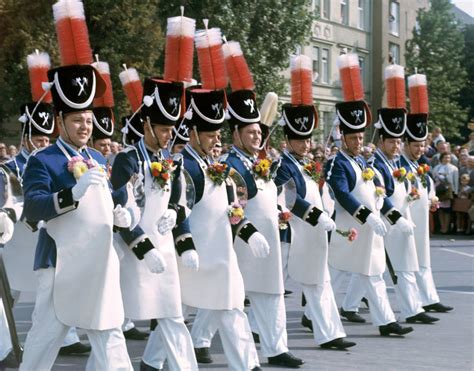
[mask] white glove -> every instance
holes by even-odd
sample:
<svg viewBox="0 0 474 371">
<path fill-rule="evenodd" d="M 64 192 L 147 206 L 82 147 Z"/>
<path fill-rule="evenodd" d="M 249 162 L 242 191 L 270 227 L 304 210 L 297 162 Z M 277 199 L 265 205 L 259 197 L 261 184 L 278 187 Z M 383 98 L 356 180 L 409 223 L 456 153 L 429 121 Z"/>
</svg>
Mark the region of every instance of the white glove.
<svg viewBox="0 0 474 371">
<path fill-rule="evenodd" d="M 166 263 L 162 255 L 158 250 L 154 248 L 146 253 L 144 256 L 145 263 L 146 263 L 151 273 L 162 273 L 166 268 Z"/>
<path fill-rule="evenodd" d="M 159 220 L 157 223 L 158 232 L 162 235 L 166 234 L 172 230 L 176 224 L 177 214 L 175 210 L 171 209 L 167 209 L 163 215 Z"/>
<path fill-rule="evenodd" d="M 8 242 L 12 238 L 14 230 L 14 224 L 13 222 L 5 212 L 0 212 L 0 243 L 4 244 Z"/>
<path fill-rule="evenodd" d="M 194 271 L 198 271 L 199 267 L 199 257 L 196 251 L 194 250 L 188 250 L 184 252 L 183 252 L 181 256 L 183 266 L 190 269 Z"/>
<path fill-rule="evenodd" d="M 318 219 L 318 224 L 320 224 L 323 229 L 328 232 L 330 231 L 334 231 L 336 228 L 336 224 L 325 212 L 321 213 Z"/>
<path fill-rule="evenodd" d="M 414 227 L 415 227 L 414 223 L 410 221 L 403 217 L 400 217 L 395 224 L 395 226 L 398 226 L 401 232 L 406 234 L 411 235 L 414 233 Z"/>
<path fill-rule="evenodd" d="M 260 233 L 256 232 L 251 235 L 251 236 L 248 241 L 251 250 L 254 257 L 259 258 L 264 258 L 268 256 L 270 251 L 270 248 L 267 241 L 264 236 Z"/>
<path fill-rule="evenodd" d="M 126 228 L 130 227 L 132 220 L 131 214 L 130 213 L 126 208 L 122 208 L 121 205 L 117 205 L 113 211 L 114 217 L 113 224 L 118 227 L 122 228 Z"/>
<path fill-rule="evenodd" d="M 79 178 L 76 184 L 72 189 L 72 194 L 74 201 L 79 201 L 85 194 L 89 186 L 101 184 L 105 179 L 105 172 L 99 168 L 95 167 L 88 170 Z"/>
<path fill-rule="evenodd" d="M 367 218 L 367 222 L 372 229 L 373 229 L 374 233 L 380 236 L 384 236 L 386 234 L 387 230 L 387 229 L 384 223 L 381 219 L 381 218 L 371 213 Z"/>
</svg>

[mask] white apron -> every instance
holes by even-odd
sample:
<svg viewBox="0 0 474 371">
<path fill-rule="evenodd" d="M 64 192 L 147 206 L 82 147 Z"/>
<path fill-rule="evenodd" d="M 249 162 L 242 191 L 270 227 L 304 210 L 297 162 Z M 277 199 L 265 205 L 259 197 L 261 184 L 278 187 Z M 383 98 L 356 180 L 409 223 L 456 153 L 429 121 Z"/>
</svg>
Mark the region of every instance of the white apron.
<svg viewBox="0 0 474 371">
<path fill-rule="evenodd" d="M 112 243 L 113 213 L 114 206 L 108 185 L 104 184 L 90 186 L 76 209 L 47 222 L 46 227 L 49 235 L 55 240 L 57 251 L 57 257 L 53 297 L 56 316 L 64 324 L 85 329 L 104 330 L 120 327 L 124 319 L 120 282 L 119 260 Z"/>
<path fill-rule="evenodd" d="M 289 252 L 288 271 L 291 278 L 298 282 L 309 285 L 321 284 L 330 280 L 328 268 L 328 247 L 327 232 L 318 224 L 314 227 L 305 221 L 295 215 L 293 215 L 289 223 L 292 239 Z M 319 191 L 319 185 L 305 173 L 300 164 L 297 165 L 303 176 L 306 186 L 306 190 L 305 201 L 323 211 L 322 200 Z"/>
<path fill-rule="evenodd" d="M 220 310 L 243 309 L 244 295 L 244 285 L 242 276 L 239 270 L 237 259 L 233 246 L 231 227 L 227 212 L 228 208 L 227 195 L 225 183 L 216 186 L 205 174 L 203 195 L 200 201 L 195 204 L 189 217 L 191 231 L 196 249 L 200 259 L 199 270 L 196 272 L 186 268 L 178 261 L 181 282 L 182 298 L 183 303 L 189 306 L 205 309 Z M 201 164 L 205 171 L 205 164 Z"/>
<path fill-rule="evenodd" d="M 148 319 L 178 317 L 182 316 L 180 287 L 173 236 L 171 231 L 163 236 L 157 231 L 157 222 L 168 208 L 171 192 L 152 188 L 153 181 L 148 166 L 145 166 L 145 191 L 146 199 L 143 213 L 139 225 L 162 255 L 166 263 L 166 268 L 164 272 L 158 274 L 150 272 L 144 260 L 139 260 L 129 248 L 123 249 L 124 255 L 121 261 L 121 283 L 126 317 L 136 320 L 144 320 Z M 172 188 L 169 179 L 167 188 Z"/>
<path fill-rule="evenodd" d="M 6 272 L 8 276 L 9 282 L 12 289 L 24 292 L 35 292 L 37 287 L 36 277 L 33 270 L 35 252 L 39 234 L 38 231 L 34 232 L 26 226 L 24 222 L 20 221 L 15 224 L 14 233 L 12 239 L 5 245 L 3 254 Z"/>
<path fill-rule="evenodd" d="M 266 239 L 270 247 L 270 251 L 269 256 L 263 259 L 259 259 L 254 257 L 248 244 L 236 236 L 235 243 L 235 248 L 241 273 L 243 277 L 245 290 L 248 291 L 271 294 L 284 294 L 284 288 L 282 272 L 281 249 L 278 222 L 277 193 L 276 186 L 273 181 L 263 182 L 259 183 L 259 189 L 255 197 L 249 200 L 245 209 L 245 216 L 257 229 Z"/>
<path fill-rule="evenodd" d="M 391 262 L 395 271 L 413 272 L 418 270 L 418 260 L 415 242 L 415 236 L 404 233 L 399 229 L 397 225 L 390 225 L 386 220 L 387 232 L 384 238 L 385 247 L 388 253 Z M 393 205 L 408 221 L 412 221 L 410 210 L 407 199 L 408 195 L 405 185 L 394 178 L 394 192 L 389 198 Z"/>
<path fill-rule="evenodd" d="M 350 214 L 342 207 L 336 199 L 336 223 L 339 230 L 346 231 L 353 227 L 358 231 L 358 236 L 355 241 L 349 242 L 346 238 L 335 232 L 332 233 L 331 242 L 329 249 L 329 264 L 336 269 L 370 276 L 381 275 L 385 270 L 385 255 L 383 237 L 376 235 L 368 224 L 369 223 L 361 224 Z M 371 210 L 377 216 L 381 215 L 376 207 L 375 186 L 373 181 L 364 181 L 362 177 L 362 171 L 358 164 L 351 158 L 343 153 L 349 160 L 353 168 L 356 175 L 356 183 L 354 188 L 351 192 L 352 196 L 358 200 L 363 205 Z M 338 190 L 332 190 L 337 194 Z"/>
<path fill-rule="evenodd" d="M 416 226 L 414 235 L 419 266 L 426 267 L 431 267 L 430 250 L 429 227 L 429 220 L 430 198 L 428 194 L 428 189 L 422 186 L 421 181 L 419 181 L 418 189 L 420 197 L 419 199 L 413 202 L 410 208 L 412 219 Z M 433 184 L 431 184 L 431 188 L 434 188 Z M 416 173 L 416 169 L 412 169 Z M 429 179 L 430 183 L 431 179 Z"/>
<path fill-rule="evenodd" d="M 328 185 L 325 181 L 322 188 L 322 196 L 321 194 L 322 203 L 324 210 L 325 211 L 326 211 L 329 216 L 332 216 L 334 212 L 335 206 L 335 202 L 330 193 L 330 190 Z"/>
</svg>

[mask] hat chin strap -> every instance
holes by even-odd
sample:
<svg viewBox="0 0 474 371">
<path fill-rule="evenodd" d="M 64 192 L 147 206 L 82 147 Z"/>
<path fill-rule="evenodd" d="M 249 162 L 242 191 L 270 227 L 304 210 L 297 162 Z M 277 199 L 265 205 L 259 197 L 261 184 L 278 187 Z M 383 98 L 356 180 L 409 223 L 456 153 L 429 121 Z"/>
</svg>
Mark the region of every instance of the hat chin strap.
<svg viewBox="0 0 474 371">
<path fill-rule="evenodd" d="M 77 149 L 79 149 L 83 146 L 79 145 L 77 145 L 71 138 L 69 134 L 64 120 L 63 113 L 61 110 L 59 113 L 60 120 L 63 127 L 68 140 L 70 144 L 74 145 Z"/>
<path fill-rule="evenodd" d="M 194 124 L 193 129 L 193 130 L 195 134 L 197 143 L 199 147 L 199 149 L 205 156 L 209 156 L 209 155 L 204 149 L 202 146 L 199 136 L 199 131 L 198 133 L 197 128 Z"/>
</svg>

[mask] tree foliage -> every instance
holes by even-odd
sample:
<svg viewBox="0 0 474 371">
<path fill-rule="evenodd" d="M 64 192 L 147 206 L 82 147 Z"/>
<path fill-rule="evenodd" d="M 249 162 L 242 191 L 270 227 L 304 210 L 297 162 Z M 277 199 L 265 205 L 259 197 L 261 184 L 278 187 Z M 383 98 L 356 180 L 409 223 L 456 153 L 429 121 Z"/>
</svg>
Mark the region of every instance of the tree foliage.
<svg viewBox="0 0 474 371">
<path fill-rule="evenodd" d="M 463 64 L 466 70 L 467 74 L 467 81 L 466 85 L 462 90 L 460 96 L 460 102 L 461 106 L 468 109 L 469 117 L 472 120 L 474 120 L 474 25 L 472 24 L 470 25 L 466 25 L 463 31 L 464 38 L 465 44 L 465 51 L 464 55 Z"/>
<path fill-rule="evenodd" d="M 413 38 L 407 41 L 407 51 L 406 56 L 407 66 L 412 74 L 417 67 L 419 72 L 427 75 L 429 95 L 430 113 L 429 119 L 432 125 L 441 127 L 444 135 L 451 139 L 460 138 L 459 130 L 466 122 L 467 117 L 466 112 L 459 104 L 460 93 L 465 84 L 467 75 L 463 65 L 464 39 L 459 27 L 453 15 L 450 11 L 452 5 L 449 0 L 432 0 L 430 10 L 420 9 L 417 18 L 418 24 L 413 31 Z"/>
</svg>

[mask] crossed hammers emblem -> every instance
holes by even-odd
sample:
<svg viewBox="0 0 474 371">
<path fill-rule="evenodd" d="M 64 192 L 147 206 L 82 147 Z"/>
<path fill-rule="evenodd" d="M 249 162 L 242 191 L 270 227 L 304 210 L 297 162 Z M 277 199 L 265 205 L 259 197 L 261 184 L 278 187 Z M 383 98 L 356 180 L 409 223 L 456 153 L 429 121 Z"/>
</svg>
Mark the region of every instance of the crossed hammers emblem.
<svg viewBox="0 0 474 371">
<path fill-rule="evenodd" d="M 222 107 L 222 103 L 216 103 L 211 105 L 212 110 L 216 111 L 216 113 L 215 118 L 219 117 L 220 111 Z"/>
<path fill-rule="evenodd" d="M 402 118 L 398 117 L 394 118 L 392 118 L 392 121 L 395 125 L 396 123 L 396 130 L 399 130 L 400 129 L 400 125 L 402 120 Z"/>
<path fill-rule="evenodd" d="M 256 103 L 251 99 L 247 99 L 243 101 L 246 106 L 250 106 L 250 113 L 253 113 L 255 109 L 254 107 L 254 103 Z"/>
<path fill-rule="evenodd" d="M 88 84 L 88 80 L 87 77 L 76 77 L 75 80 L 76 84 L 78 85 L 80 89 L 78 95 L 79 96 L 83 95 L 81 94 L 86 94 L 86 92 L 85 88 Z"/>
<path fill-rule="evenodd" d="M 109 128 L 109 119 L 105 117 L 101 119 L 101 120 L 102 125 L 104 125 L 106 130 L 110 129 Z"/>
<path fill-rule="evenodd" d="M 308 117 L 301 117 L 299 118 L 295 118 L 295 123 L 299 125 L 301 125 L 300 126 L 302 130 L 306 130 L 308 129 L 306 125 L 309 122 Z"/>
<path fill-rule="evenodd" d="M 49 113 L 45 112 L 39 112 L 38 116 L 43 119 L 42 126 L 46 126 L 47 124 L 47 122 L 49 118 Z"/>
<path fill-rule="evenodd" d="M 355 116 L 355 123 L 360 123 L 361 121 L 361 117 L 363 113 L 363 111 L 361 110 L 355 110 L 351 112 L 351 114 L 354 118 Z"/>
<path fill-rule="evenodd" d="M 174 107 L 173 108 L 172 113 L 175 113 L 177 111 L 178 107 L 178 102 L 176 97 L 173 98 L 170 98 L 169 101 L 169 105 Z"/>
</svg>

